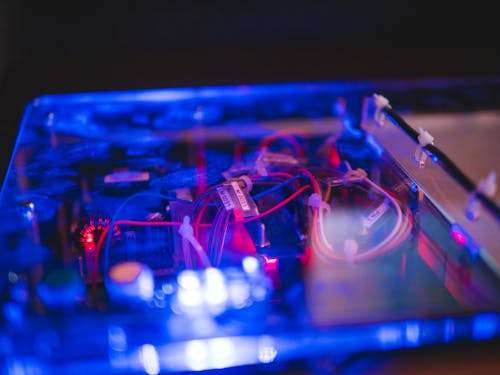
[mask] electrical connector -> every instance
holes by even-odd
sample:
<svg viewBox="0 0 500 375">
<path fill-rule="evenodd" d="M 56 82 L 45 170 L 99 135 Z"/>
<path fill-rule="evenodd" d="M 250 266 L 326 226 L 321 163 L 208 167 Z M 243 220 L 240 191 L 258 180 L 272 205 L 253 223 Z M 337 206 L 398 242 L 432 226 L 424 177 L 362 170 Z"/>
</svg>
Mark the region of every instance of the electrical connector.
<svg viewBox="0 0 500 375">
<path fill-rule="evenodd" d="M 430 144 L 433 145 L 434 143 L 434 137 L 430 133 L 423 129 L 419 127 L 419 134 L 418 139 L 419 143 L 416 148 L 414 158 L 418 164 L 421 169 L 425 166 L 425 162 L 427 158 L 427 154 L 423 148 Z"/>
</svg>

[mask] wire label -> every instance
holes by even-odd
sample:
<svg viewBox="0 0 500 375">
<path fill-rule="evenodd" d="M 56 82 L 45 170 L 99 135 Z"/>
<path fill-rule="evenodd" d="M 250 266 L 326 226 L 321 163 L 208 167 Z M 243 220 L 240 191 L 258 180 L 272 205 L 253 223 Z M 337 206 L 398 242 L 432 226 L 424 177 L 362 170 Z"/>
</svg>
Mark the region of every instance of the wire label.
<svg viewBox="0 0 500 375">
<path fill-rule="evenodd" d="M 229 211 L 233 210 L 235 207 L 231 196 L 224 186 L 220 186 L 218 187 L 217 188 L 217 192 L 226 210 Z"/>
<path fill-rule="evenodd" d="M 364 217 L 363 218 L 363 227 L 367 229 L 371 227 L 389 208 L 389 202 L 386 201 L 388 200 L 384 200 L 377 208 L 368 215 Z"/>
<path fill-rule="evenodd" d="M 246 199 L 244 194 L 239 185 L 237 181 L 233 181 L 232 180 L 231 185 L 240 204 L 243 211 L 248 211 L 251 209 Z"/>
</svg>

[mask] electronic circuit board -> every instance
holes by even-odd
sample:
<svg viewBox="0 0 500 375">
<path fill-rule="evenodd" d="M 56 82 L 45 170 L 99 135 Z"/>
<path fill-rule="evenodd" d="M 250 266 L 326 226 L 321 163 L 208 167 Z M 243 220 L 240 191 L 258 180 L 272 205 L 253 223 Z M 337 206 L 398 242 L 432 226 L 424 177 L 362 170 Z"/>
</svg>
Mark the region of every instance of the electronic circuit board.
<svg viewBox="0 0 500 375">
<path fill-rule="evenodd" d="M 0 247 L 4 261 L 0 264 L 3 314 L 0 350 L 7 373 L 78 373 L 81 364 L 95 372 L 149 373 L 194 371 L 251 366 L 250 371 L 278 364 L 276 372 L 298 365 L 315 372 L 314 358 L 333 355 L 333 363 L 359 351 L 410 347 L 439 342 L 494 338 L 500 334 L 500 288 L 498 266 L 498 208 L 488 197 L 488 188 L 472 189 L 446 162 L 423 130 L 412 132 L 383 97 L 373 93 L 374 87 L 325 83 L 158 90 L 45 96 L 35 99 L 27 109 L 0 199 Z M 460 213 L 437 199 L 422 174 L 433 174 L 432 183 L 463 195 Z M 492 235 L 487 239 L 476 235 L 485 229 Z M 401 147 L 408 153 L 401 159 Z"/>
</svg>

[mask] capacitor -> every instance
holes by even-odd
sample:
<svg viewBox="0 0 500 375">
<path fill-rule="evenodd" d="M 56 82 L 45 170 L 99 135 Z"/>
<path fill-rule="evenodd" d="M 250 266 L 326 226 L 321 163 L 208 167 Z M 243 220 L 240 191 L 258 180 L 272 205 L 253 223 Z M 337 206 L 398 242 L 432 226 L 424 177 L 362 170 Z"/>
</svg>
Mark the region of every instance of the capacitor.
<svg viewBox="0 0 500 375">
<path fill-rule="evenodd" d="M 84 297 L 86 289 L 83 281 L 77 270 L 69 268 L 58 268 L 47 272 L 36 288 L 38 297 L 45 307 L 51 309 L 64 309 L 74 307 L 79 299 Z"/>
<path fill-rule="evenodd" d="M 119 302 L 133 302 L 148 301 L 153 297 L 154 291 L 154 278 L 152 270 L 145 264 L 135 261 L 124 261 L 116 264 L 110 268 L 106 282 L 107 291 L 112 300 Z"/>
</svg>

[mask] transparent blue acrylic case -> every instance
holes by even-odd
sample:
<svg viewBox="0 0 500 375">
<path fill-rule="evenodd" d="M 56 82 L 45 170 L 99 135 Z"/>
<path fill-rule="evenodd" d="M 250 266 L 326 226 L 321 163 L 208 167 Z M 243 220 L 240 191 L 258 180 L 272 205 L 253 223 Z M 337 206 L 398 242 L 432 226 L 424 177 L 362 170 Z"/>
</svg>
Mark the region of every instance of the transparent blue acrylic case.
<svg viewBox="0 0 500 375">
<path fill-rule="evenodd" d="M 2 307 L 0 352 L 5 373 L 75 374 L 85 370 L 101 373 L 165 373 L 219 369 L 276 372 L 299 367 L 309 373 L 323 371 L 317 358 L 328 358 L 332 368 L 353 355 L 366 351 L 395 349 L 465 341 L 496 339 L 500 334 L 500 247 L 498 206 L 488 197 L 488 188 L 464 185 L 436 152 L 418 145 L 401 124 L 403 120 L 392 107 L 415 111 L 436 110 L 436 105 L 423 99 L 430 89 L 447 98 L 468 88 L 463 82 L 430 81 L 422 82 L 333 82 L 190 88 L 53 95 L 37 97 L 27 106 L 0 198 L 0 232 Z M 392 104 L 377 102 L 376 93 L 385 94 Z"/>
</svg>

